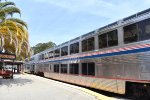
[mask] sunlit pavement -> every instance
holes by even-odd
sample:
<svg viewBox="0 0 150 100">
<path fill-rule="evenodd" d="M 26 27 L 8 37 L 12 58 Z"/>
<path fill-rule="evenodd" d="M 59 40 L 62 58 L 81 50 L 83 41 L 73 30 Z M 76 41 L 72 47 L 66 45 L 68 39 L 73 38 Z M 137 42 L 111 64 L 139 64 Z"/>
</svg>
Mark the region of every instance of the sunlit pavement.
<svg viewBox="0 0 150 100">
<path fill-rule="evenodd" d="M 36 76 L 32 75 L 28 75 L 26 74 L 24 75 L 16 75 L 15 74 L 14 79 L 2 79 L 0 76 L 0 100 L 95 100 L 97 99 L 93 96 L 78 89 L 70 87 L 71 86 L 65 85 L 64 84 L 64 83 L 57 82 L 52 80 Z"/>
</svg>

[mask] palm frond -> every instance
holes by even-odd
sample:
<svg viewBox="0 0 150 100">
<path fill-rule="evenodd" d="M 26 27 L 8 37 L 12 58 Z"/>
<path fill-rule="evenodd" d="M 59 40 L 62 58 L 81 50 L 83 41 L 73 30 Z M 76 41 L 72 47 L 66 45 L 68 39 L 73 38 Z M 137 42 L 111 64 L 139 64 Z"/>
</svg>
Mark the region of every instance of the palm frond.
<svg viewBox="0 0 150 100">
<path fill-rule="evenodd" d="M 0 9 L 2 12 L 5 12 L 5 16 L 8 15 L 13 15 L 15 13 L 19 13 L 21 16 L 21 11 L 16 7 L 6 7 L 2 9 Z"/>
<path fill-rule="evenodd" d="M 8 6 L 15 6 L 15 3 L 13 2 L 1 2 L 0 5 L 0 9 L 1 9 Z"/>
<path fill-rule="evenodd" d="M 5 15 L 5 12 L 0 10 L 0 17 L 5 17 L 6 13 Z"/>
<path fill-rule="evenodd" d="M 20 19 L 16 18 L 9 18 L 6 20 L 9 20 L 15 22 L 24 26 L 28 29 L 28 27 L 27 23 Z"/>
</svg>

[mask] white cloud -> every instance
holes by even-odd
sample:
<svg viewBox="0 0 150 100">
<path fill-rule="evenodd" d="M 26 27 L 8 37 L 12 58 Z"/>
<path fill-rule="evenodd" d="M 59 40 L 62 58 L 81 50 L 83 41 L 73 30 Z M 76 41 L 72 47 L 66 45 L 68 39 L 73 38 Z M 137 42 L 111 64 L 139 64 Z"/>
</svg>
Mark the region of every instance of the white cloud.
<svg viewBox="0 0 150 100">
<path fill-rule="evenodd" d="M 139 2 L 140 4 L 140 0 L 134 1 L 136 0 L 128 0 L 124 1 L 116 0 L 106 0 L 108 1 L 104 0 L 33 0 L 37 2 L 42 2 L 49 3 L 51 5 L 59 7 L 68 11 L 71 13 L 85 13 L 98 16 L 109 18 L 113 21 L 118 19 L 121 18 L 125 17 L 126 15 L 130 15 L 134 13 L 138 12 L 139 8 L 138 10 L 136 6 L 136 2 Z M 150 0 L 141 0 L 141 2 L 149 2 L 150 4 Z"/>
<path fill-rule="evenodd" d="M 149 3 L 150 5 L 150 0 L 142 0 L 146 3 Z"/>
<path fill-rule="evenodd" d="M 150 4 L 150 0 L 123 0 L 125 1 L 119 0 L 32 0 L 35 2 L 47 3 L 51 5 L 49 6 L 55 6 L 64 9 L 69 12 L 72 13 L 84 13 L 93 15 L 97 16 L 104 17 L 108 18 L 112 20 L 116 20 L 127 16 L 135 13 L 142 10 L 146 9 Z M 20 0 L 16 0 L 14 1 L 18 1 Z M 29 1 L 31 0 L 27 0 Z M 42 4 L 41 6 L 43 6 Z"/>
</svg>

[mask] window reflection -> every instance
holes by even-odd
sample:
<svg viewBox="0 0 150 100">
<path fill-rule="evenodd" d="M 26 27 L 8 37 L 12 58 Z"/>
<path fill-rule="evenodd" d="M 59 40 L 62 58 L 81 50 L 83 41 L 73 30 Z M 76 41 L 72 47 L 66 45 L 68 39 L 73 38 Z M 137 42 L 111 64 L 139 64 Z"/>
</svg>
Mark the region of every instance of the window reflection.
<svg viewBox="0 0 150 100">
<path fill-rule="evenodd" d="M 95 49 L 94 46 L 95 48 L 95 42 L 94 37 L 87 39 L 82 41 L 82 52 L 91 51 Z"/>
<path fill-rule="evenodd" d="M 75 43 L 70 45 L 70 54 L 80 53 L 79 52 L 79 42 Z"/>
<path fill-rule="evenodd" d="M 64 46 L 66 47 L 61 48 L 61 56 L 69 55 L 68 54 L 68 46 Z"/>
<path fill-rule="evenodd" d="M 150 38 L 150 19 L 146 19 L 146 20 L 138 22 L 139 38 L 139 40 L 146 40 Z"/>
<path fill-rule="evenodd" d="M 90 75 L 95 76 L 95 63 L 93 62 L 89 62 L 91 63 L 82 63 L 82 74 L 85 75 Z"/>
<path fill-rule="evenodd" d="M 70 74 L 79 74 L 79 64 L 70 64 L 69 68 L 70 72 Z"/>
<path fill-rule="evenodd" d="M 67 64 L 61 64 L 61 73 L 67 73 Z"/>
<path fill-rule="evenodd" d="M 103 35 L 99 35 L 99 48 L 102 48 L 107 47 L 107 34 L 101 34 Z"/>
<path fill-rule="evenodd" d="M 56 49 L 55 51 L 55 55 L 53 56 L 58 57 L 60 56 L 60 49 Z"/>
<path fill-rule="evenodd" d="M 133 24 L 131 25 L 125 26 L 124 29 L 124 43 L 129 43 L 138 41 L 138 35 L 137 28 L 137 24 Z"/>
<path fill-rule="evenodd" d="M 59 64 L 55 64 L 54 67 L 54 72 L 59 73 Z"/>
</svg>

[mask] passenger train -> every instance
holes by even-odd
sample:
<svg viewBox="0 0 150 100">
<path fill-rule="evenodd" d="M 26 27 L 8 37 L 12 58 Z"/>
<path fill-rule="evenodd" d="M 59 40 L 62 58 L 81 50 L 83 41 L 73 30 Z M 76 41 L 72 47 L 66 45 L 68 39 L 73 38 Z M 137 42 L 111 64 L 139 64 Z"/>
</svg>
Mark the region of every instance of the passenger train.
<svg viewBox="0 0 150 100">
<path fill-rule="evenodd" d="M 128 93 L 138 96 L 136 97 L 146 96 L 150 96 L 150 9 L 148 9 L 143 11 L 122 19 L 120 20 L 100 28 L 88 33 L 76 38 L 44 51 L 32 56 L 30 60 L 25 60 L 25 72 L 29 72 L 41 75 L 45 77 L 66 82 L 93 88 L 111 92 L 120 94 L 124 94 Z"/>
</svg>

